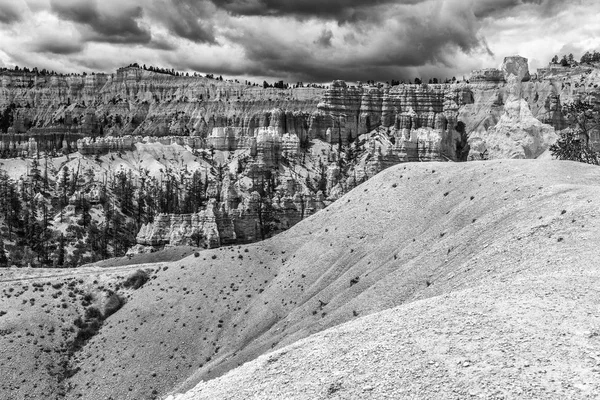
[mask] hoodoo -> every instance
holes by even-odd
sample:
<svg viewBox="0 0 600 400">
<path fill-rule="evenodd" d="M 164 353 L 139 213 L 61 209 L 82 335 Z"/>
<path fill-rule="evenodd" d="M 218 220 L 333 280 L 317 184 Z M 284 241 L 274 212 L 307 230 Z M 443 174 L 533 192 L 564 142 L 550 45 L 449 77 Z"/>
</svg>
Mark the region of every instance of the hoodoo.
<svg viewBox="0 0 600 400">
<path fill-rule="evenodd" d="M 481 153 L 486 153 L 491 159 L 514 158 L 519 159 L 536 158 L 548 150 L 557 138 L 554 128 L 541 122 L 533 116 L 529 105 L 523 97 L 523 81 L 525 77 L 529 76 L 528 59 L 518 56 L 505 58 L 502 68 L 503 75 L 506 82 L 508 95 L 504 105 L 504 111 L 498 123 L 487 131 L 470 136 L 470 142 L 472 150 Z"/>
</svg>

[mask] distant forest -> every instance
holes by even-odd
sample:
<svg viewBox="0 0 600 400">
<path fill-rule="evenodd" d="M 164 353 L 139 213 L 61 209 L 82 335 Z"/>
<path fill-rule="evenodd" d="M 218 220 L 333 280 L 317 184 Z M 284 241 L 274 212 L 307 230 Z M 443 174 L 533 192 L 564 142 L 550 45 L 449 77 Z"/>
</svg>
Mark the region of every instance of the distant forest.
<svg viewBox="0 0 600 400">
<path fill-rule="evenodd" d="M 587 51 L 580 60 L 578 64 L 573 54 L 571 53 L 567 55 L 563 55 L 560 59 L 558 55 L 555 55 L 551 61 L 552 64 L 566 66 L 564 67 L 580 64 L 592 63 L 596 62 L 600 62 L 600 52 L 596 51 Z"/>
</svg>

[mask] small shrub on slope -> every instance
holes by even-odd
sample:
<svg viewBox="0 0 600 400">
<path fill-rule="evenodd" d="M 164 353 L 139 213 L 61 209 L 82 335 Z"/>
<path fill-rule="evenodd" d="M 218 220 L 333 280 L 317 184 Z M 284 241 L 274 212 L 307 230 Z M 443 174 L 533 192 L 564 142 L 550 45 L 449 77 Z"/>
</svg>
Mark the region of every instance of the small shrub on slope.
<svg viewBox="0 0 600 400">
<path fill-rule="evenodd" d="M 136 272 L 129 276 L 123 284 L 124 288 L 131 288 L 135 290 L 139 289 L 141 287 L 149 280 L 149 276 L 147 272 L 142 270 L 137 270 Z"/>
</svg>

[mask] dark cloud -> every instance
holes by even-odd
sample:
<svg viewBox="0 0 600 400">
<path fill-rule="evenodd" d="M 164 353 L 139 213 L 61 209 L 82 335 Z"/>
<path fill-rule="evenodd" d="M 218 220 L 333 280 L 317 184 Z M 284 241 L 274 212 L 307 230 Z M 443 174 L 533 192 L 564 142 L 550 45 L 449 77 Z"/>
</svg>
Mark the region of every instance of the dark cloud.
<svg viewBox="0 0 600 400">
<path fill-rule="evenodd" d="M 155 3 L 152 13 L 154 18 L 168 28 L 171 33 L 179 37 L 198 43 L 215 43 L 213 16 L 215 7 L 209 1 L 201 0 L 197 1 L 193 0 L 164 0 Z"/>
<path fill-rule="evenodd" d="M 95 0 L 88 1 L 70 0 L 50 0 L 51 11 L 55 13 L 59 18 L 79 24 L 90 28 L 92 32 L 88 39 L 94 41 L 113 43 L 137 43 L 141 44 L 150 42 L 151 38 L 150 31 L 142 27 L 138 20 L 143 16 L 143 11 L 142 7 L 125 7 L 110 13 L 100 11 L 98 4 Z"/>
<path fill-rule="evenodd" d="M 409 79 L 417 66 L 440 65 L 452 68 L 454 56 L 458 53 L 489 52 L 488 46 L 478 35 L 480 26 L 470 7 L 457 1 L 442 8 L 438 7 L 439 2 L 427 1 L 428 7 L 416 7 L 414 2 L 401 2 L 400 6 L 372 9 L 374 15 L 373 20 L 384 21 L 380 23 L 360 22 L 351 24 L 350 33 L 344 35 L 345 43 L 334 46 L 332 42 L 333 32 L 324 28 L 316 42 L 302 44 L 276 39 L 259 27 L 243 26 L 242 31 L 231 36 L 230 40 L 239 44 L 244 48 L 246 57 L 264 73 L 274 76 L 299 77 L 306 81 L 328 81 L 333 79 L 358 80 L 383 79 Z M 315 51 L 315 43 L 324 51 Z M 356 29 L 360 34 L 352 34 Z"/>
<path fill-rule="evenodd" d="M 359 80 L 382 79 L 412 79 L 417 70 L 445 70 L 454 72 L 462 67 L 455 62 L 460 54 L 481 58 L 485 56 L 493 57 L 495 53 L 481 33 L 483 19 L 489 17 L 514 16 L 526 11 L 528 18 L 556 13 L 556 7 L 561 3 L 557 0 L 425 0 L 391 1 L 341 0 L 333 1 L 311 0 L 214 0 L 220 6 L 233 13 L 248 15 L 259 14 L 271 16 L 288 15 L 294 17 L 311 16 L 318 20 L 336 19 L 345 22 L 339 27 L 348 28 L 343 34 L 344 42 L 334 45 L 331 39 L 334 33 L 323 27 L 312 47 L 289 41 L 280 41 L 253 26 L 244 26 L 241 33 L 229 37 L 233 42 L 241 44 L 251 65 L 264 74 L 308 81 L 329 81 L 333 79 Z M 331 50 L 325 53 L 317 51 L 315 45 Z M 570 3 L 580 0 L 566 0 Z"/>
<path fill-rule="evenodd" d="M 294 16 L 302 18 L 311 17 L 323 19 L 334 19 L 340 22 L 354 22 L 372 17 L 374 9 L 398 6 L 411 6 L 429 2 L 426 0 L 300 0 L 210 0 L 217 6 L 235 15 L 270 16 Z M 466 0 L 462 2 L 473 7 L 475 14 L 479 17 L 483 17 L 515 8 L 522 5 L 532 4 L 541 6 L 543 10 L 551 10 L 567 2 L 571 2 L 579 0 Z"/>
<path fill-rule="evenodd" d="M 67 40 L 50 37 L 46 37 L 48 38 L 43 38 L 35 42 L 32 46 L 32 50 L 38 52 L 55 54 L 62 55 L 67 55 L 79 53 L 83 50 L 84 46 L 85 45 L 75 40 Z"/>
<path fill-rule="evenodd" d="M 314 43 L 321 47 L 331 47 L 332 45 L 333 33 L 330 29 L 323 29 L 323 30 L 318 38 Z"/>
<path fill-rule="evenodd" d="M 334 19 L 340 22 L 355 21 L 364 19 L 371 15 L 370 10 L 382 5 L 417 4 L 426 0 L 210 0 L 217 6 L 235 15 L 259 15 L 282 16 L 313 17 L 325 19 Z"/>
<path fill-rule="evenodd" d="M 151 42 L 146 45 L 147 48 L 158 50 L 168 51 L 172 51 L 177 49 L 177 46 L 171 41 L 166 38 L 158 37 L 154 37 L 154 35 L 151 41 Z"/>
<path fill-rule="evenodd" d="M 0 3 L 0 23 L 9 24 L 15 23 L 21 21 L 22 18 L 19 12 L 16 8 L 14 4 L 9 3 L 5 4 Z"/>
<path fill-rule="evenodd" d="M 479 18 L 483 18 L 491 16 L 498 16 L 509 13 L 524 11 L 526 7 L 533 7 L 536 12 L 541 15 L 550 16 L 556 13 L 558 7 L 565 7 L 580 0 L 481 0 L 474 3 L 474 13 Z"/>
<path fill-rule="evenodd" d="M 54 0 L 35 2 L 37 9 L 13 6 L 21 3 L 11 0 L 0 0 L 0 24 L 20 23 L 4 28 L 6 33 L 16 28 L 23 29 L 25 49 L 18 49 L 25 60 L 28 50 L 39 53 L 34 59 L 51 59 L 50 54 L 63 55 L 59 59 L 71 67 L 99 68 L 106 71 L 120 65 L 137 62 L 179 69 L 228 75 L 260 76 L 291 81 L 369 80 L 412 79 L 422 71 L 439 75 L 461 73 L 479 59 L 490 59 L 507 48 L 500 46 L 502 35 L 501 29 L 522 30 L 532 37 L 531 23 L 554 17 L 565 10 L 586 5 L 591 14 L 600 12 L 598 0 L 144 0 Z M 41 11 L 50 11 L 60 20 L 51 28 L 38 28 L 37 14 Z M 63 35 L 52 35 L 61 26 L 68 26 L 79 38 L 70 40 Z M 570 20 L 564 22 L 566 29 L 574 29 L 576 25 Z M 136 44 L 124 53 L 121 44 Z M 3 37 L 0 25 L 0 44 L 10 37 Z M 30 28 L 39 32 L 27 38 Z M 96 54 L 95 47 L 110 55 Z M 524 43 L 538 38 L 523 37 Z"/>
</svg>

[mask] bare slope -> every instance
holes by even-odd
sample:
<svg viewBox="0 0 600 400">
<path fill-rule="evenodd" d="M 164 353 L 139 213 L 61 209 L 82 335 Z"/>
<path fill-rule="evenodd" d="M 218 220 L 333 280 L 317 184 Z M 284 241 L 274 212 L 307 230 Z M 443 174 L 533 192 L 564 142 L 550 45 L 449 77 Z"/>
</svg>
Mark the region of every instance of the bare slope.
<svg viewBox="0 0 600 400">
<path fill-rule="evenodd" d="M 594 204 L 587 202 L 597 196 L 598 170 L 588 166 L 569 163 L 515 161 L 465 164 L 411 164 L 391 168 L 352 192 L 326 210 L 272 240 L 242 248 L 222 248 L 177 262 L 137 292 L 135 296 L 91 342 L 81 355 L 81 372 L 70 382 L 88 398 L 123 397 L 139 398 L 150 396 L 152 390 L 162 393 L 179 382 L 181 391 L 191 387 L 201 379 L 213 378 L 276 347 L 281 347 L 319 331 L 355 318 L 417 300 L 482 285 L 486 282 L 510 282 L 518 271 L 545 267 L 567 256 L 578 257 L 586 249 L 593 249 L 591 242 L 579 240 L 585 234 L 592 241 L 596 232 Z"/>
<path fill-rule="evenodd" d="M 443 379 L 440 388 L 456 387 L 458 395 L 471 387 L 468 382 L 495 381 L 494 373 L 489 367 L 465 377 L 436 359 L 411 379 L 421 359 L 409 354 L 444 354 L 446 347 L 456 362 L 476 363 L 482 356 L 478 346 L 498 341 L 503 347 L 492 352 L 500 364 L 520 367 L 516 360 L 528 338 L 534 355 L 527 362 L 550 371 L 566 364 L 571 378 L 592 360 L 574 357 L 571 365 L 561 362 L 585 349 L 581 341 L 562 336 L 546 342 L 530 339 L 529 333 L 545 337 L 543 328 L 567 334 L 558 328 L 564 307 L 572 311 L 563 318 L 578 329 L 598 322 L 594 313 L 585 314 L 598 283 L 591 264 L 599 246 L 597 212 L 594 202 L 599 195 L 600 169 L 568 162 L 506 161 L 461 164 L 432 163 L 399 165 L 381 173 L 323 211 L 273 239 L 253 245 L 205 251 L 155 271 L 156 278 L 132 293 L 127 305 L 106 320 L 100 331 L 72 360 L 71 370 L 78 371 L 65 384 L 68 398 L 105 399 L 144 399 L 190 389 L 202 380 L 212 379 L 262 355 L 347 321 L 396 307 L 401 308 L 340 328 L 348 332 L 348 343 L 334 331 L 295 345 L 280 372 L 290 378 L 287 385 L 277 380 L 263 358 L 202 389 L 203 398 L 228 398 L 230 385 L 247 384 L 246 396 L 282 398 L 306 389 L 307 396 L 341 392 L 341 397 L 351 397 L 367 386 L 402 378 L 391 374 L 405 371 L 404 379 L 417 387 L 410 396 L 428 396 L 424 389 L 439 374 Z M 363 378 L 341 382 L 349 391 L 344 396 L 332 378 L 339 369 L 342 377 L 353 375 Z M 600 354 L 592 328 L 588 330 L 590 354 Z M 407 353 L 399 352 L 388 340 L 397 336 L 399 342 L 406 342 Z M 311 361 L 324 380 L 307 373 Z M 542 303 L 557 314 L 538 315 Z M 369 357 L 386 360 L 378 371 Z M 578 302 L 559 303 L 563 297 L 584 299 Z M 516 304 L 529 302 L 531 310 L 514 308 Z M 291 369 L 305 372 L 307 379 L 299 379 Z M 344 352 L 355 358 L 353 362 L 337 356 Z M 328 356 L 336 365 L 329 376 Z M 556 342 L 565 351 L 549 351 Z M 567 390 L 577 382 L 565 380 Z M 404 363 L 402 368 L 390 366 L 392 362 Z M 247 374 L 255 368 L 256 381 Z M 369 329 L 360 334 L 362 324 Z M 306 359 L 304 366 L 294 362 Z"/>
<path fill-rule="evenodd" d="M 385 298 L 393 305 L 404 299 L 407 303 L 386 311 L 368 316 L 314 335 L 245 365 L 220 378 L 199 385 L 178 400 L 220 399 L 411 398 L 461 399 L 466 398 L 595 398 L 600 389 L 600 314 L 596 311 L 600 300 L 600 274 L 597 267 L 599 221 L 595 201 L 600 193 L 600 171 L 594 167 L 556 162 L 499 162 L 482 164 L 434 166 L 430 183 L 445 186 L 443 201 L 438 193 L 422 193 L 427 199 L 420 211 L 410 199 L 406 205 L 417 222 L 414 243 L 430 244 L 412 253 L 406 246 L 394 249 L 396 235 L 403 236 L 399 230 L 382 226 L 383 238 L 373 249 L 382 260 L 396 252 L 398 259 L 381 266 L 390 272 L 357 297 L 365 303 L 384 305 Z M 399 179 L 415 179 L 415 169 L 424 170 L 429 166 L 412 166 L 403 174 L 403 166 L 384 172 L 370 183 L 384 192 Z M 407 261 L 403 256 L 410 253 L 419 255 Z M 359 193 L 354 192 L 347 198 L 352 202 Z M 398 195 L 399 202 L 407 201 L 406 196 Z"/>
<path fill-rule="evenodd" d="M 223 399 L 399 399 L 461 399 L 470 398 L 505 399 L 596 399 L 600 390 L 600 320 L 598 309 L 600 280 L 597 272 L 575 270 L 542 272 L 537 276 L 524 274 L 507 282 L 489 284 L 411 303 L 359 319 L 314 335 L 244 365 L 221 378 L 202 383 L 185 395 L 173 397 L 180 400 Z"/>
</svg>

